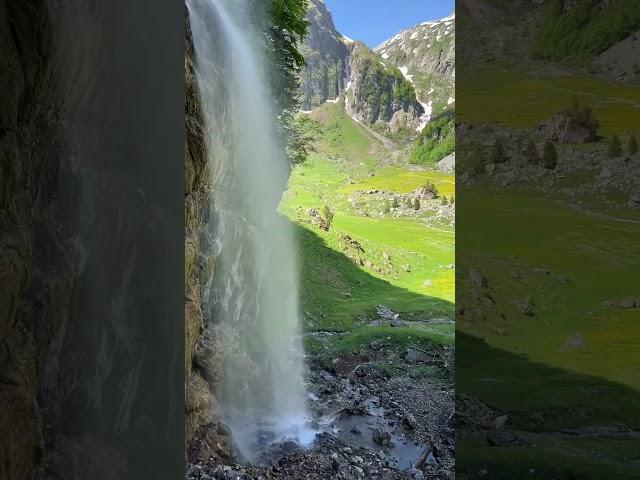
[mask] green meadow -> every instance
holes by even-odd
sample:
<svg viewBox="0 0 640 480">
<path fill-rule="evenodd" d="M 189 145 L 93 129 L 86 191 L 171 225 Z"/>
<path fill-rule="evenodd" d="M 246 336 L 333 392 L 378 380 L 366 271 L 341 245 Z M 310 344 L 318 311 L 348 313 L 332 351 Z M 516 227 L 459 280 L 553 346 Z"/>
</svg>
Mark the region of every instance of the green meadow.
<svg viewBox="0 0 640 480">
<path fill-rule="evenodd" d="M 521 128 L 534 127 L 548 120 L 555 112 L 570 105 L 573 97 L 579 99 L 580 103 L 591 107 L 602 126 L 601 135 L 634 133 L 640 135 L 640 98 L 637 85 L 612 84 L 593 77 L 557 76 L 548 76 L 532 73 L 526 70 L 505 65 L 473 66 L 471 71 L 459 75 L 460 81 L 457 85 L 457 90 L 465 101 L 463 110 L 458 113 L 458 119 L 464 122 L 475 122 L 496 123 L 510 127 L 517 127 Z"/>
<path fill-rule="evenodd" d="M 378 140 L 373 134 L 346 115 L 343 104 L 325 104 L 310 116 L 317 122 L 320 131 L 312 153 L 306 161 L 294 167 L 279 210 L 294 222 L 299 240 L 302 283 L 301 298 L 307 332 L 339 332 L 343 334 L 322 342 L 308 339 L 307 348 L 312 353 L 319 353 L 323 348 L 335 353 L 356 351 L 377 339 L 384 339 L 400 349 L 417 344 L 452 344 L 454 336 L 453 324 L 429 324 L 423 321 L 435 317 L 453 319 L 454 283 L 454 230 L 450 227 L 429 226 L 422 218 L 398 218 L 375 211 L 364 213 L 354 207 L 354 195 L 361 191 L 375 189 L 402 194 L 406 194 L 427 183 L 434 183 L 443 194 L 453 195 L 455 188 L 454 176 L 407 165 L 407 151 L 400 147 L 390 149 Z M 380 304 L 400 313 L 408 326 L 404 328 L 377 327 L 368 325 L 375 316 L 375 306 Z M 309 208 L 321 211 L 326 204 L 334 213 L 331 229 L 326 231 L 310 223 Z M 354 240 L 362 249 L 354 253 L 348 245 Z"/>
<path fill-rule="evenodd" d="M 640 478 L 640 378 L 637 359 L 640 352 L 640 310 L 618 308 L 625 297 L 640 297 L 640 228 L 637 210 L 603 207 L 596 200 L 589 202 L 591 215 L 580 213 L 531 184 L 524 189 L 497 189 L 482 181 L 459 192 L 458 231 L 458 265 L 459 277 L 457 305 L 466 311 L 457 321 L 457 391 L 472 396 L 508 415 L 510 428 L 533 443 L 529 448 L 489 447 L 483 435 L 467 437 L 458 443 L 460 478 L 473 479 L 480 470 L 487 470 L 489 478 L 577 479 Z M 592 108 L 600 123 L 600 136 L 640 134 L 640 101 L 636 86 L 611 84 L 597 79 L 582 77 L 545 76 L 504 65 L 478 66 L 458 78 L 469 79 L 458 84 L 458 96 L 466 108 L 457 110 L 459 120 L 474 123 L 492 123 L 513 128 L 532 128 L 549 119 L 556 112 L 570 105 L 573 97 Z M 573 188 L 591 180 L 592 172 L 568 174 L 560 185 Z M 488 280 L 487 288 L 472 287 L 469 272 L 479 270 Z M 601 436 L 577 435 L 587 429 L 605 432 Z"/>
</svg>

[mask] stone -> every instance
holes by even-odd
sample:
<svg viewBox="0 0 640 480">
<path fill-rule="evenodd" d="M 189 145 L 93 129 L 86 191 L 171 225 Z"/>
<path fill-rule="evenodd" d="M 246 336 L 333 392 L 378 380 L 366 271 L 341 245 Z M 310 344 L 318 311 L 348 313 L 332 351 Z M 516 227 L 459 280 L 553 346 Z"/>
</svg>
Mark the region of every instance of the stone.
<svg viewBox="0 0 640 480">
<path fill-rule="evenodd" d="M 502 430 L 504 426 L 508 420 L 508 416 L 506 415 L 501 415 L 496 417 L 494 421 L 494 425 L 497 430 Z"/>
<path fill-rule="evenodd" d="M 418 425 L 418 423 L 414 415 L 410 413 L 403 418 L 403 422 L 407 427 L 411 429 L 415 429 Z"/>
<path fill-rule="evenodd" d="M 391 443 L 391 434 L 388 432 L 381 429 L 374 429 L 373 432 L 373 441 L 378 444 L 384 446 L 389 446 Z"/>
<path fill-rule="evenodd" d="M 400 328 L 405 326 L 404 322 L 396 318 L 395 318 L 390 321 L 390 323 L 391 327 Z"/>
<path fill-rule="evenodd" d="M 524 316 L 533 317 L 535 314 L 533 301 L 529 298 L 524 298 L 526 299 L 518 300 L 514 301 L 513 303 Z"/>
<path fill-rule="evenodd" d="M 619 307 L 623 309 L 631 309 L 640 307 L 640 300 L 637 299 L 632 297 L 627 297 L 620 302 Z"/>
<path fill-rule="evenodd" d="M 595 130 L 575 120 L 572 115 L 565 112 L 559 112 L 554 114 L 549 123 L 545 129 L 545 135 L 548 140 L 564 144 L 581 144 L 595 141 L 597 138 Z"/>
<path fill-rule="evenodd" d="M 413 364 L 420 363 L 424 361 L 424 357 L 421 352 L 418 351 L 413 349 L 409 349 L 406 354 L 405 357 L 405 361 L 411 364 Z"/>
<path fill-rule="evenodd" d="M 565 348 L 574 349 L 582 349 L 586 348 L 586 343 L 582 335 L 578 333 L 576 333 L 568 337 L 564 344 Z"/>
<path fill-rule="evenodd" d="M 391 320 L 398 317 L 398 314 L 397 314 L 387 307 L 383 305 L 379 305 L 377 306 L 376 307 L 376 311 L 378 316 L 384 319 Z"/>
<path fill-rule="evenodd" d="M 532 443 L 523 438 L 509 432 L 498 430 L 492 430 L 487 433 L 486 438 L 487 443 L 492 446 L 497 447 L 529 446 Z"/>
<path fill-rule="evenodd" d="M 475 270 L 470 273 L 470 277 L 472 282 L 475 286 L 483 288 L 487 288 L 488 286 L 488 281 L 487 277 L 483 276 L 478 270 Z"/>
</svg>

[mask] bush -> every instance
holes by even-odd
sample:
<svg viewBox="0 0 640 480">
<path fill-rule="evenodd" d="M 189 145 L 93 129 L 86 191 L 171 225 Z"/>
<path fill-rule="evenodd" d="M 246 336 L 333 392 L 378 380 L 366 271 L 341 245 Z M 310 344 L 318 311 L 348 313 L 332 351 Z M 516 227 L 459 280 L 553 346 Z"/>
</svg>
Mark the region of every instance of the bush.
<svg viewBox="0 0 640 480">
<path fill-rule="evenodd" d="M 637 154 L 639 149 L 638 147 L 638 143 L 636 138 L 633 134 L 629 139 L 628 148 L 628 155 L 633 156 Z"/>
<path fill-rule="evenodd" d="M 549 141 L 545 143 L 543 151 L 543 164 L 545 168 L 551 170 L 555 170 L 557 166 L 558 160 L 557 161 L 558 156 L 556 147 L 553 143 Z"/>
<path fill-rule="evenodd" d="M 623 153 L 622 144 L 620 139 L 617 134 L 614 133 L 610 138 L 608 142 L 607 150 L 610 157 L 614 158 L 622 155 Z"/>
<path fill-rule="evenodd" d="M 508 159 L 504 145 L 503 141 L 499 136 L 495 141 L 490 153 L 490 162 L 497 164 L 506 162 Z"/>
<path fill-rule="evenodd" d="M 581 105 L 577 97 L 573 97 L 571 107 L 560 112 L 566 115 L 577 124 L 584 127 L 589 130 L 589 131 L 593 140 L 597 137 L 597 133 L 599 126 L 599 121 L 594 115 L 592 110 L 590 107 Z"/>
<path fill-rule="evenodd" d="M 324 219 L 324 230 L 329 231 L 332 221 L 334 217 L 334 213 L 330 208 L 328 205 L 324 205 L 322 212 Z"/>
<path fill-rule="evenodd" d="M 394 197 L 392 203 L 392 208 L 396 209 L 399 208 L 400 205 L 398 197 Z"/>
<path fill-rule="evenodd" d="M 413 207 L 416 211 L 420 210 L 421 206 L 420 201 L 418 198 L 416 198 L 413 203 Z"/>
<path fill-rule="evenodd" d="M 533 140 L 530 138 L 525 148 L 525 152 L 524 152 L 527 162 L 534 165 L 540 163 L 540 159 L 538 151 L 536 146 Z"/>
<path fill-rule="evenodd" d="M 427 194 L 428 193 L 432 194 L 434 198 L 437 198 L 439 195 L 437 188 L 434 183 L 427 183 L 422 186 L 422 190 L 423 188 Z"/>
</svg>

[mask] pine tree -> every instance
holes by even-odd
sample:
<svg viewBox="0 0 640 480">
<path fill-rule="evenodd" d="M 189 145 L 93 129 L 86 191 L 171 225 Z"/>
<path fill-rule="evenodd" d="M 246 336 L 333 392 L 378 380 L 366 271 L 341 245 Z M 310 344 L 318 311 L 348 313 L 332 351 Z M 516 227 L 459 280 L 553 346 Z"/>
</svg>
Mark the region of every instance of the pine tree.
<svg viewBox="0 0 640 480">
<path fill-rule="evenodd" d="M 503 163 L 507 161 L 507 157 L 504 145 L 502 140 L 499 136 L 495 141 L 492 149 L 490 158 L 492 162 L 496 164 Z"/>
<path fill-rule="evenodd" d="M 628 147 L 628 155 L 633 156 L 637 154 L 639 149 L 637 140 L 635 136 L 636 135 L 632 135 L 629 140 Z"/>
<path fill-rule="evenodd" d="M 330 208 L 328 205 L 324 205 L 323 210 L 323 214 L 325 222 L 324 226 L 326 231 L 329 231 L 332 221 L 334 217 L 334 213 Z"/>
<path fill-rule="evenodd" d="M 549 141 L 545 143 L 543 150 L 543 164 L 545 168 L 551 170 L 555 170 L 557 166 L 558 161 L 557 159 L 558 155 L 557 150 L 555 146 L 552 142 Z"/>
<path fill-rule="evenodd" d="M 530 138 L 525 149 L 525 156 L 527 160 L 530 164 L 539 164 L 540 160 L 539 154 L 535 142 Z"/>
<path fill-rule="evenodd" d="M 608 147 L 608 152 L 609 156 L 613 158 L 621 156 L 623 152 L 621 140 L 615 132 L 609 140 Z"/>
</svg>

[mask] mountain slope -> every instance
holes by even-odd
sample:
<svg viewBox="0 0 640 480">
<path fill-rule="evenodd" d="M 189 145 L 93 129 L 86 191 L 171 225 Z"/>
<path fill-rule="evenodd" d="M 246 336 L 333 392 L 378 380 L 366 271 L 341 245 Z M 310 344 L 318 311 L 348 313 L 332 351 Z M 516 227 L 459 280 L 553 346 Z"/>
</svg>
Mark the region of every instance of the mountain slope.
<svg viewBox="0 0 640 480">
<path fill-rule="evenodd" d="M 455 101 L 455 13 L 447 17 L 439 20 L 422 23 L 412 28 L 402 31 L 392 38 L 384 42 L 374 49 L 375 53 L 379 54 L 385 63 L 394 65 L 400 69 L 407 79 L 413 83 L 416 89 L 419 100 L 424 103 L 427 111 L 431 111 L 435 114 L 440 113 Z"/>
<path fill-rule="evenodd" d="M 301 106 L 303 110 L 309 110 L 320 105 L 326 101 L 338 97 L 344 88 L 345 71 L 349 50 L 342 36 L 336 29 L 331 15 L 322 0 L 310 0 L 307 18 L 309 25 L 308 34 L 301 49 L 306 61 L 306 65 L 301 75 Z"/>
<path fill-rule="evenodd" d="M 356 42 L 346 37 L 337 31 L 331 14 L 322 0 L 310 0 L 307 18 L 309 22 L 309 32 L 302 49 L 307 63 L 301 75 L 301 107 L 303 111 L 309 111 L 327 102 L 336 102 L 339 96 L 347 94 L 346 110 L 356 121 L 371 126 L 388 135 L 411 134 L 420 126 L 420 118 L 425 112 L 424 107 L 418 102 L 413 84 L 394 66 L 383 63 L 382 59 L 361 42 Z"/>
</svg>

